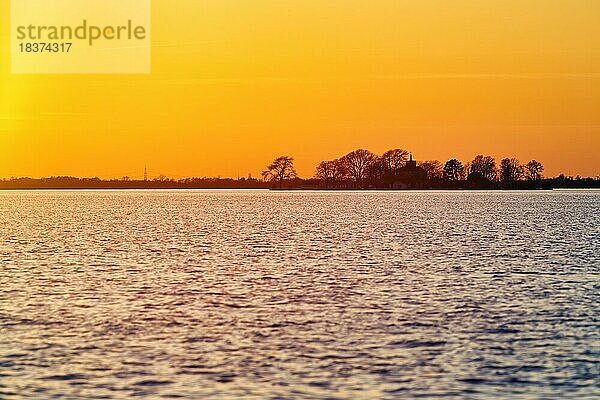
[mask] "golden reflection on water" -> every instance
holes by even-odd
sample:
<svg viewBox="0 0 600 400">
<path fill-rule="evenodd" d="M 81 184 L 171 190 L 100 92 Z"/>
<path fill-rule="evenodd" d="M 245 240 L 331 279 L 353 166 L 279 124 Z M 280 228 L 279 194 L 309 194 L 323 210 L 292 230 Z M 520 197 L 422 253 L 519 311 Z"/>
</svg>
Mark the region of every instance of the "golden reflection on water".
<svg viewBox="0 0 600 400">
<path fill-rule="evenodd" d="M 592 398 L 598 393 L 598 310 L 600 202 L 599 192 L 500 193 L 410 192 L 275 193 L 259 191 L 103 191 L 61 192 L 0 192 L 0 398 L 49 398 L 53 396 L 126 399 L 134 397 L 377 398 L 415 397 Z"/>
</svg>

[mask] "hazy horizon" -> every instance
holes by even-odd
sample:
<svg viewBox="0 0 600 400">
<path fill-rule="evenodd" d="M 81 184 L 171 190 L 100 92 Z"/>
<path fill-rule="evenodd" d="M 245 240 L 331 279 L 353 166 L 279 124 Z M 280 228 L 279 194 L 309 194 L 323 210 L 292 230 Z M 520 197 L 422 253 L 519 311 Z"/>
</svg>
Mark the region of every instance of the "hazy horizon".
<svg viewBox="0 0 600 400">
<path fill-rule="evenodd" d="M 266 166 L 271 160 L 265 162 L 262 169 L 253 170 L 246 173 L 241 173 L 234 175 L 207 175 L 202 173 L 187 175 L 169 175 L 158 171 L 154 171 L 148 166 L 143 167 L 138 171 L 133 171 L 133 173 L 117 175 L 112 176 L 108 175 L 103 176 L 98 174 L 94 175 L 80 175 L 65 173 L 61 173 L 35 176 L 29 175 L 20 175 L 2 176 L 0 173 L 0 179 L 26 178 L 37 179 L 41 179 L 57 177 L 68 177 L 84 179 L 89 179 L 98 178 L 104 180 L 119 180 L 125 178 L 133 180 L 143 180 L 145 171 L 149 180 L 164 177 L 172 179 L 199 178 L 238 179 L 251 177 L 261 180 L 261 172 L 265 170 Z M 586 175 L 574 174 L 561 171 L 555 174 L 550 174 L 545 171 L 549 168 L 542 162 L 544 166 L 543 178 L 555 178 L 560 175 L 585 178 L 599 178 L 600 172 L 593 175 Z M 302 179 L 310 179 L 315 177 L 315 171 L 319 161 L 316 161 L 312 171 L 305 174 L 299 172 L 304 169 L 295 164 L 298 173 L 298 177 Z M 460 159 L 466 166 L 475 156 L 468 159 Z M 320 161 L 327 161 L 342 157 L 344 155 L 339 155 L 339 157 L 331 157 L 325 160 Z M 438 160 L 443 164 L 451 158 Z M 433 159 L 423 159 L 415 161 L 433 161 Z M 494 159 L 499 163 L 502 159 L 499 157 Z M 524 164 L 531 160 L 520 160 Z M 303 168 L 308 172 L 311 168 Z M 508 154 L 505 158 L 512 158 Z M 480 155 L 481 153 L 475 154 Z"/>
</svg>

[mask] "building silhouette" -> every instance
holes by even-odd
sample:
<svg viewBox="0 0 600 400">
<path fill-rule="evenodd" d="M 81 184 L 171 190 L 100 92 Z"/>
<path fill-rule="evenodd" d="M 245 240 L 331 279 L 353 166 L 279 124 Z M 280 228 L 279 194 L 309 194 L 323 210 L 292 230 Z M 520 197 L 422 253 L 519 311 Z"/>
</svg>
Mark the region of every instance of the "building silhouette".
<svg viewBox="0 0 600 400">
<path fill-rule="evenodd" d="M 410 154 L 410 158 L 406 161 L 405 166 L 400 168 L 394 178 L 392 185 L 392 189 L 420 189 L 424 188 L 427 180 L 427 173 L 424 169 L 417 166 L 417 162 L 413 158 L 412 152 Z"/>
</svg>

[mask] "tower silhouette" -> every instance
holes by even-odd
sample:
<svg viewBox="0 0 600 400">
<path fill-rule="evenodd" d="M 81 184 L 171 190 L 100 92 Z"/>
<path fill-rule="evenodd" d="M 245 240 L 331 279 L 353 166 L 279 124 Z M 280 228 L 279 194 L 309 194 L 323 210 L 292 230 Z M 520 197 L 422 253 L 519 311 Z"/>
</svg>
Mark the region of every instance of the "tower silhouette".
<svg viewBox="0 0 600 400">
<path fill-rule="evenodd" d="M 145 166 L 144 169 L 144 181 L 147 181 L 148 179 L 147 170 L 147 166 Z"/>
</svg>

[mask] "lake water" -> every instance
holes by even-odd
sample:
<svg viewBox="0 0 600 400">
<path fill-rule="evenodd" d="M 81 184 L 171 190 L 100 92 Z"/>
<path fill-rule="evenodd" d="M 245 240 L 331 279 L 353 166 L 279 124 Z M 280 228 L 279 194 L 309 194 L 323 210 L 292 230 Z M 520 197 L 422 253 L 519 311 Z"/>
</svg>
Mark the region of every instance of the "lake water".
<svg viewBox="0 0 600 400">
<path fill-rule="evenodd" d="M 42 191 L 34 192 L 0 192 L 0 399 L 88 398 L 127 399 L 138 396 L 146 398 L 432 398 L 591 399 L 600 397 L 600 191 L 510 192 L 332 192 L 202 191 Z"/>
</svg>

